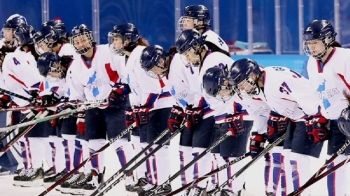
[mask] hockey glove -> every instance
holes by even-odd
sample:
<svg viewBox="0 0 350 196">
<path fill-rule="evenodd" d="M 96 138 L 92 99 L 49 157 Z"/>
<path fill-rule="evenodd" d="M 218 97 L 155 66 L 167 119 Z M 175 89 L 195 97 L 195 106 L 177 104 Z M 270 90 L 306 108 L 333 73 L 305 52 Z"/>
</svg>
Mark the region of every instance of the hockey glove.
<svg viewBox="0 0 350 196">
<path fill-rule="evenodd" d="M 266 135 L 264 134 L 260 134 L 257 132 L 252 132 L 252 134 L 250 140 L 250 144 L 249 148 L 251 157 L 254 158 L 264 150 L 264 146 L 266 141 Z"/>
<path fill-rule="evenodd" d="M 289 118 L 283 116 L 278 114 L 275 112 L 271 111 L 269 118 L 267 122 L 267 140 L 271 143 L 273 142 L 285 133 L 287 129 L 289 121 Z"/>
<path fill-rule="evenodd" d="M 230 131 L 233 137 L 235 137 L 241 135 L 245 130 L 245 125 L 243 119 L 243 115 L 241 113 L 237 113 L 235 114 L 231 114 L 227 115 L 225 119 L 225 123 L 226 123 L 228 127 L 228 131 Z"/>
<path fill-rule="evenodd" d="M 86 128 L 85 123 L 85 112 L 79 112 L 77 113 L 76 114 L 77 119 L 76 123 L 77 127 L 77 131 L 81 134 L 84 134 Z"/>
<path fill-rule="evenodd" d="M 126 127 L 128 127 L 135 122 L 134 120 L 134 116 L 133 111 L 130 107 L 126 109 L 125 110 L 125 121 Z"/>
<path fill-rule="evenodd" d="M 39 95 L 39 90 L 29 90 L 29 93 L 33 99 L 36 99 Z"/>
<path fill-rule="evenodd" d="M 199 107 L 193 108 L 193 105 L 188 105 L 185 110 L 185 116 L 186 128 L 189 130 L 193 130 L 199 124 L 200 124 L 203 118 L 204 112 L 202 107 Z"/>
<path fill-rule="evenodd" d="M 4 95 L 0 95 L 0 108 L 2 108 L 6 109 L 12 106 L 12 101 L 10 96 L 3 94 Z"/>
<path fill-rule="evenodd" d="M 168 122 L 168 127 L 171 132 L 173 132 L 180 128 L 180 126 L 184 118 L 184 114 L 185 116 L 183 109 L 181 107 L 174 105 L 171 110 L 170 117 L 169 115 Z"/>
<path fill-rule="evenodd" d="M 117 83 L 112 87 L 112 91 L 110 93 L 108 97 L 108 99 L 110 106 L 120 107 L 123 104 L 127 101 L 127 97 L 130 92 L 130 89 L 128 85 L 126 84 Z"/>
<path fill-rule="evenodd" d="M 41 104 L 45 106 L 52 105 L 60 102 L 59 95 L 57 93 L 53 92 L 52 93 L 47 95 L 43 95 L 41 98 L 42 102 Z"/>
<path fill-rule="evenodd" d="M 134 106 L 136 107 L 133 110 L 133 118 L 136 123 L 136 127 L 140 127 L 138 126 L 146 124 L 149 122 L 149 114 L 148 116 L 150 108 L 148 107 L 140 106 L 142 107 L 138 107 Z"/>
<path fill-rule="evenodd" d="M 314 115 L 316 116 L 311 116 L 306 119 L 306 126 L 307 132 L 309 136 L 309 139 L 315 144 L 319 142 L 327 140 L 329 137 L 329 129 L 327 128 L 328 120 L 324 117 L 320 115 Z"/>
</svg>

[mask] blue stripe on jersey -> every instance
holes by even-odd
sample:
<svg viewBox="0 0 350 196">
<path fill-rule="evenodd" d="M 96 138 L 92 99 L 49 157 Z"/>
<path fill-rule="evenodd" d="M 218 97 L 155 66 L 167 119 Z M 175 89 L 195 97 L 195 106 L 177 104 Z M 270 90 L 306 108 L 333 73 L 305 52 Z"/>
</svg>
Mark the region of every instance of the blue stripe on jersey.
<svg viewBox="0 0 350 196">
<path fill-rule="evenodd" d="M 57 92 L 59 88 L 58 86 L 54 86 L 56 87 L 52 87 L 50 91 L 53 92 Z"/>
<path fill-rule="evenodd" d="M 214 117 L 215 119 L 215 121 L 219 121 L 225 119 L 227 115 L 227 113 L 225 113 Z"/>
<path fill-rule="evenodd" d="M 154 103 L 157 99 L 159 94 L 156 94 L 150 93 L 145 104 L 143 105 L 146 107 L 148 107 L 153 108 L 154 104 Z"/>
<path fill-rule="evenodd" d="M 39 89 L 40 83 L 40 82 L 37 83 L 31 86 L 31 88 L 34 88 Z"/>
<path fill-rule="evenodd" d="M 170 92 L 166 91 L 168 92 L 164 92 L 159 95 L 158 99 L 169 97 L 171 96 Z"/>
</svg>

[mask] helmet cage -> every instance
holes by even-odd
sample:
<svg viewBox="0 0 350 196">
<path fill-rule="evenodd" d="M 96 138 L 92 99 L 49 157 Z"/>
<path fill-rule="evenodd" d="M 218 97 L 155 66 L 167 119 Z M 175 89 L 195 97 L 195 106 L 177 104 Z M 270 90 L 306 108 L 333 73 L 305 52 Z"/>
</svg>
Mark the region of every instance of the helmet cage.
<svg viewBox="0 0 350 196">
<path fill-rule="evenodd" d="M 324 36 L 320 38 L 312 39 L 312 35 L 308 34 L 304 34 L 303 48 L 304 52 L 307 56 L 311 56 L 318 60 L 322 59 L 325 55 L 327 51 L 331 46 L 334 43 L 335 39 L 336 38 L 331 36 L 331 31 Z M 309 45 L 310 41 L 311 43 L 313 41 L 322 41 L 323 47 L 324 45 L 324 50 L 321 52 L 317 54 L 313 54 L 308 45 Z"/>
<path fill-rule="evenodd" d="M 80 32 L 71 36 L 70 38 L 70 42 L 74 48 L 77 53 L 81 55 L 83 55 L 87 53 L 92 47 L 93 45 L 93 36 L 91 31 L 82 31 L 84 32 Z M 89 46 L 85 46 L 85 47 L 80 49 L 76 47 L 76 45 L 74 39 L 82 36 L 86 36 L 86 38 L 87 38 L 89 42 Z"/>
<path fill-rule="evenodd" d="M 123 45 L 124 43 L 123 37 L 120 33 L 116 33 L 112 31 L 108 33 L 108 43 L 109 49 L 110 49 L 112 53 L 119 55 L 124 55 L 125 51 L 124 47 L 122 44 L 122 47 L 118 49 L 114 47 L 114 38 L 116 37 L 120 37 L 122 39 L 122 43 Z"/>
</svg>

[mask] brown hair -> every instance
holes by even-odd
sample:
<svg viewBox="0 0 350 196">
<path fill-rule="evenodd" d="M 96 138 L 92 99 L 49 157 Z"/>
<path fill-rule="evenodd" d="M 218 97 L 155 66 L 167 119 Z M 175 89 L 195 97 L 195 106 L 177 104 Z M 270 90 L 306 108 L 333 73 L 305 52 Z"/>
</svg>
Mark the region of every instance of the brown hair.
<svg viewBox="0 0 350 196">
<path fill-rule="evenodd" d="M 142 37 L 141 36 L 138 40 L 136 45 L 139 46 L 150 46 L 149 42 L 144 38 Z"/>
<path fill-rule="evenodd" d="M 338 41 L 334 41 L 331 45 L 331 47 L 337 47 L 341 48 L 342 46 Z"/>
</svg>

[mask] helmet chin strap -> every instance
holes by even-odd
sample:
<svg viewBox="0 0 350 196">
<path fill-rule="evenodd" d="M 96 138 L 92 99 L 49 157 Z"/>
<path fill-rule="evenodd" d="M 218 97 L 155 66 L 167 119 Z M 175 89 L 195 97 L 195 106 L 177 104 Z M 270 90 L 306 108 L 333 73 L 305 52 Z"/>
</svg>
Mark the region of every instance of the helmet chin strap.
<svg viewBox="0 0 350 196">
<path fill-rule="evenodd" d="M 327 44 L 326 42 L 326 38 L 325 38 L 321 40 L 323 41 L 322 42 L 325 48 L 323 52 L 316 55 L 312 55 L 315 59 L 320 60 L 326 55 L 329 48 L 331 48 L 331 44 L 334 42 L 332 40 L 331 42 Z"/>
</svg>

